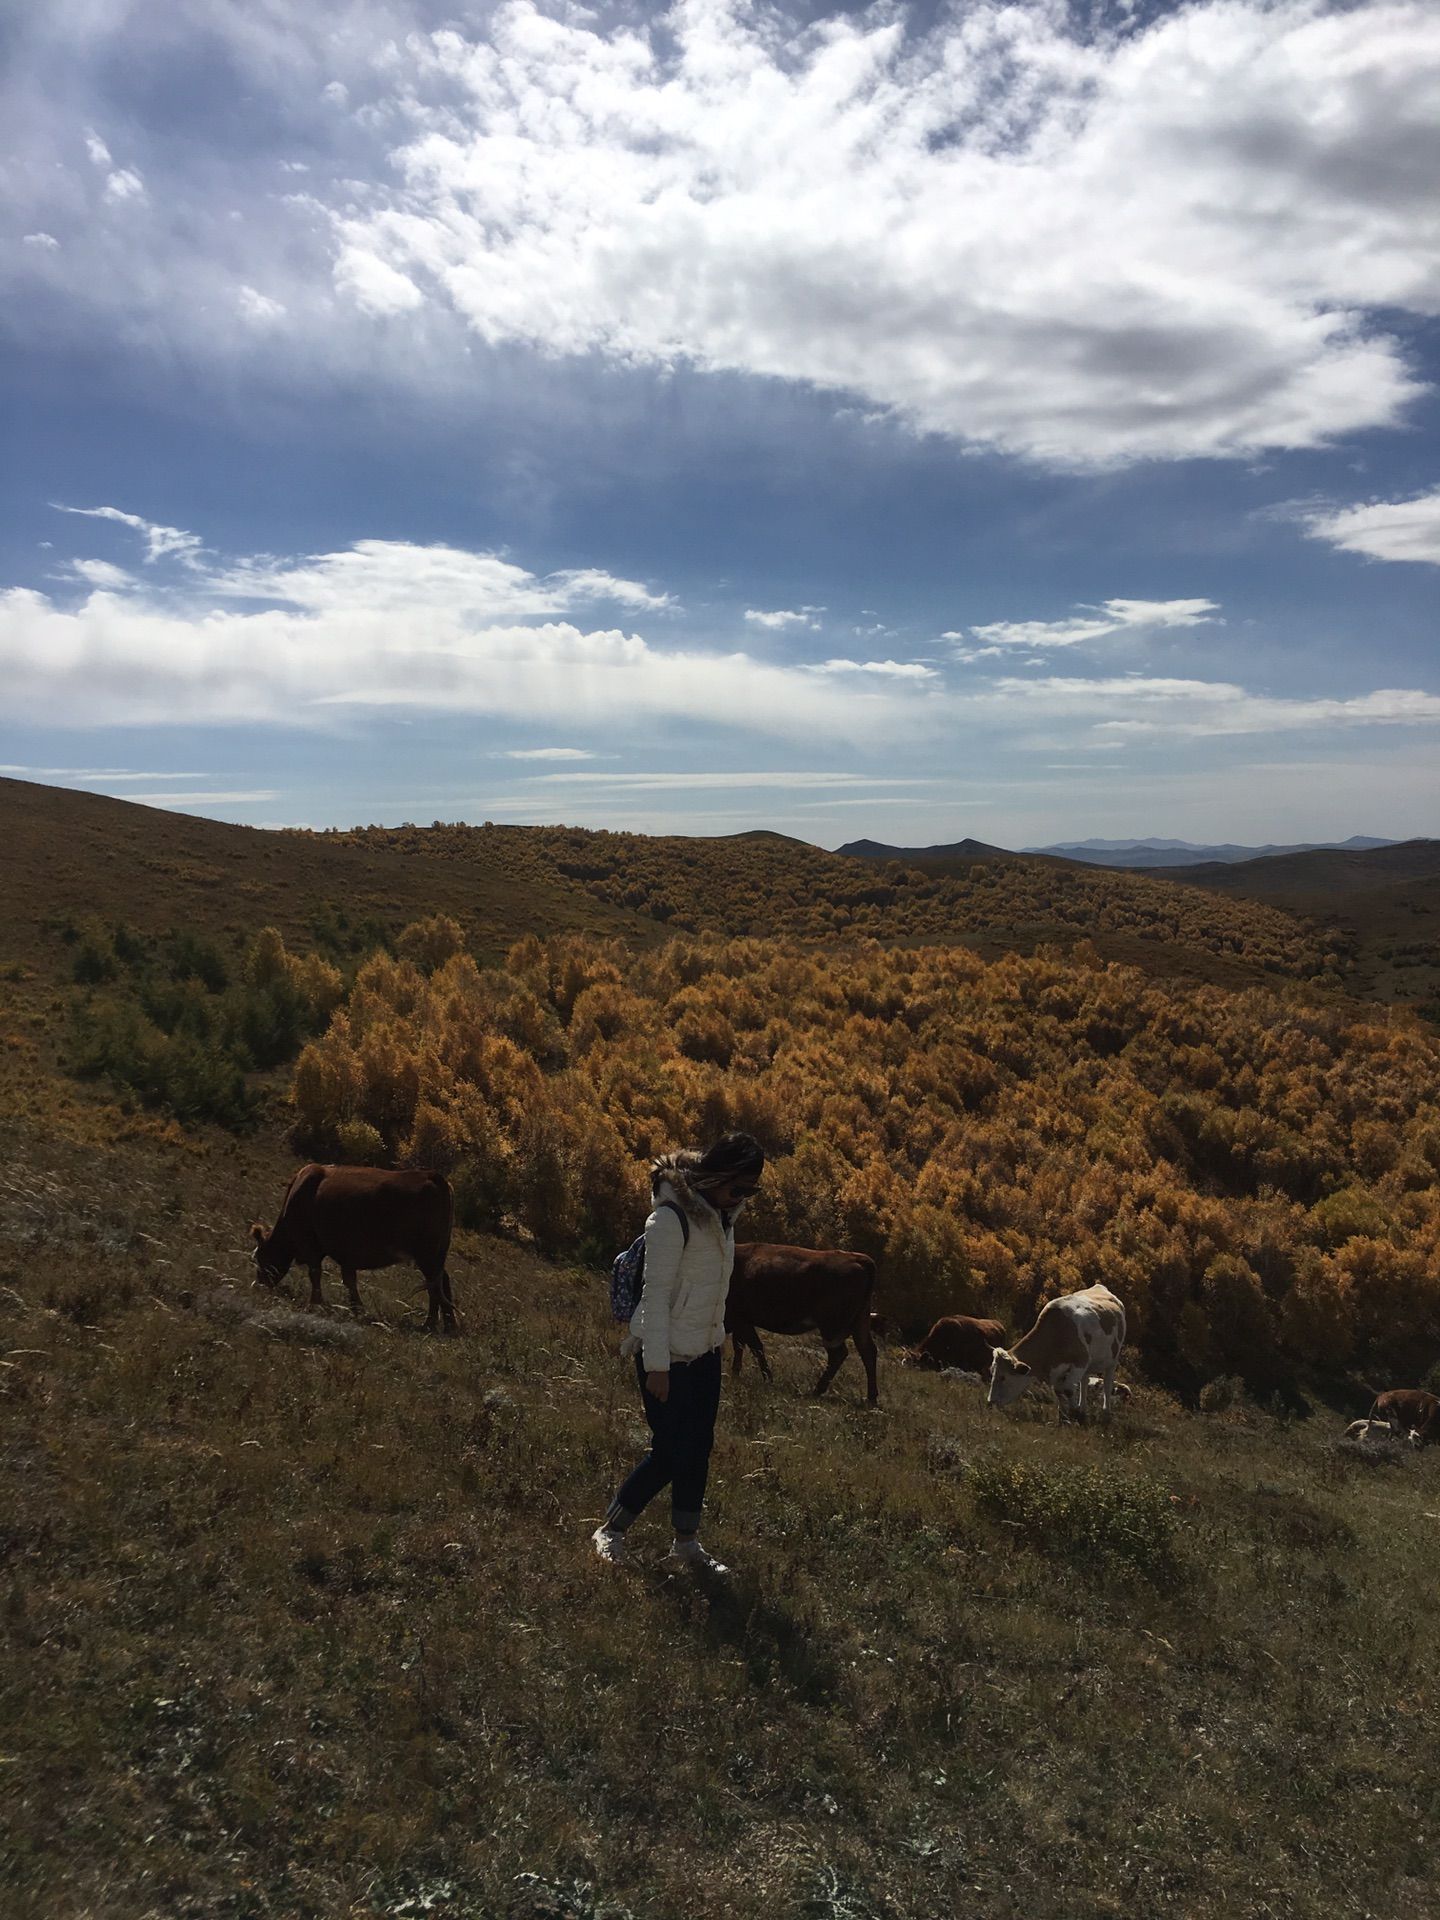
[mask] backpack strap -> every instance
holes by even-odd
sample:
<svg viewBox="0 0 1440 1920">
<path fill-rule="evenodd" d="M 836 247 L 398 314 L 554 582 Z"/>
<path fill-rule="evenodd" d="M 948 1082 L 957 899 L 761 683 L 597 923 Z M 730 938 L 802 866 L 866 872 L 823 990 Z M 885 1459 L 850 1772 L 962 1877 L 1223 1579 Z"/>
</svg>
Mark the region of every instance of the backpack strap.
<svg viewBox="0 0 1440 1920">
<path fill-rule="evenodd" d="M 667 1209 L 675 1213 L 681 1223 L 683 1244 L 688 1247 L 690 1225 L 688 1217 L 684 1209 L 675 1201 L 666 1200 L 659 1203 L 656 1211 Z"/>
</svg>

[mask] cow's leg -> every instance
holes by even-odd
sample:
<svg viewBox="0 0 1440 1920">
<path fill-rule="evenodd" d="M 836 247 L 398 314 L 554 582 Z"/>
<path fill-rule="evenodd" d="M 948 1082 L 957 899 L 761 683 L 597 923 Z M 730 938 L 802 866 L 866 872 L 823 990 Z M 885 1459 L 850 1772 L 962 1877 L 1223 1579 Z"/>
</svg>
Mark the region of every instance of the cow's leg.
<svg viewBox="0 0 1440 1920">
<path fill-rule="evenodd" d="M 1102 1411 L 1107 1420 L 1111 1417 L 1114 1404 L 1114 1386 L 1115 1362 L 1113 1359 L 1109 1365 L 1102 1369 L 1100 1376 L 1102 1397 Z"/>
<path fill-rule="evenodd" d="M 843 1337 L 838 1345 L 827 1345 L 827 1363 L 814 1389 L 814 1396 L 818 1397 L 824 1394 L 838 1371 L 845 1361 L 847 1350 Z"/>
<path fill-rule="evenodd" d="M 751 1323 L 739 1323 L 731 1328 L 732 1352 L 732 1377 L 740 1373 L 745 1349 L 753 1352 L 766 1382 L 772 1381 L 773 1376 L 757 1330 Z"/>
<path fill-rule="evenodd" d="M 324 1303 L 321 1283 L 322 1261 L 316 1260 L 309 1264 L 310 1290 L 310 1305 L 314 1310 L 323 1307 Z"/>
<path fill-rule="evenodd" d="M 1051 1384 L 1056 1397 L 1059 1424 L 1064 1424 L 1068 1416 L 1083 1420 L 1084 1414 L 1083 1392 L 1085 1376 L 1082 1369 L 1066 1368 L 1053 1375 Z"/>
<path fill-rule="evenodd" d="M 458 1334 L 458 1322 L 451 1280 L 446 1266 L 441 1275 L 441 1305 L 446 1331 L 451 1334 Z"/>
<path fill-rule="evenodd" d="M 874 1409 L 878 1404 L 877 1357 L 876 1344 L 869 1323 L 865 1319 L 852 1336 L 855 1347 L 865 1368 L 867 1383 L 867 1404 Z"/>
<path fill-rule="evenodd" d="M 357 1272 L 355 1268 L 342 1266 L 342 1279 L 352 1312 L 358 1316 L 362 1311 L 362 1305 L 358 1287 Z"/>
<path fill-rule="evenodd" d="M 426 1272 L 422 1270 L 428 1298 L 428 1311 L 425 1326 L 425 1332 L 433 1334 L 439 1330 L 442 1296 L 443 1273 Z"/>
</svg>

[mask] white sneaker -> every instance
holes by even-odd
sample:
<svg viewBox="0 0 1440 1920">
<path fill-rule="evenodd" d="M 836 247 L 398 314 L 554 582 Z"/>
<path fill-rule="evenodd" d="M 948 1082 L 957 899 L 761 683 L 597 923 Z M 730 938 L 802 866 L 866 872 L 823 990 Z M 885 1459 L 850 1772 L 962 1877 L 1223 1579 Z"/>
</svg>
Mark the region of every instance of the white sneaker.
<svg viewBox="0 0 1440 1920">
<path fill-rule="evenodd" d="M 714 1576 L 727 1576 L 731 1569 L 713 1557 L 697 1540 L 681 1541 L 672 1541 L 669 1558 L 694 1568 L 698 1571 Z"/>
<path fill-rule="evenodd" d="M 597 1557 L 611 1564 L 622 1564 L 626 1558 L 626 1545 L 623 1534 L 602 1523 L 592 1534 L 592 1540 Z"/>
</svg>

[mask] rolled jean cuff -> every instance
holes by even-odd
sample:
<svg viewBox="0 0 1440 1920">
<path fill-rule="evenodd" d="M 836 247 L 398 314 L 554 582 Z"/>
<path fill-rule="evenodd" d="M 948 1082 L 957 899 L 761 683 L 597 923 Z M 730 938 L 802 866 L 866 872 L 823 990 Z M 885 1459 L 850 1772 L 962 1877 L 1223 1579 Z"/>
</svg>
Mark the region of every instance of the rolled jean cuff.
<svg viewBox="0 0 1440 1920">
<path fill-rule="evenodd" d="M 602 1524 L 613 1532 L 623 1532 L 629 1528 L 639 1516 L 616 1499 L 606 1513 Z"/>
<path fill-rule="evenodd" d="M 701 1510 L 683 1512 L 672 1508 L 672 1524 L 675 1534 L 692 1534 L 698 1532 L 702 1515 Z"/>
</svg>

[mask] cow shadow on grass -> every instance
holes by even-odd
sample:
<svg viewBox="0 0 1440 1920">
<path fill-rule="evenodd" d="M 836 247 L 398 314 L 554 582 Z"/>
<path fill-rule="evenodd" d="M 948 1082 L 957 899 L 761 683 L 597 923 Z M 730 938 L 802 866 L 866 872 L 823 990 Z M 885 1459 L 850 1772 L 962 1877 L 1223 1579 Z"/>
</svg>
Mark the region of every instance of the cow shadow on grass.
<svg viewBox="0 0 1440 1920">
<path fill-rule="evenodd" d="M 751 1684 L 759 1687 L 781 1684 L 803 1700 L 818 1704 L 835 1702 L 843 1686 L 843 1664 L 813 1622 L 783 1602 L 763 1594 L 753 1578 L 716 1577 L 686 1569 L 680 1572 L 662 1571 L 656 1576 L 662 1591 L 673 1606 L 680 1625 L 697 1636 L 709 1652 L 730 1651 L 744 1661 Z"/>
</svg>

